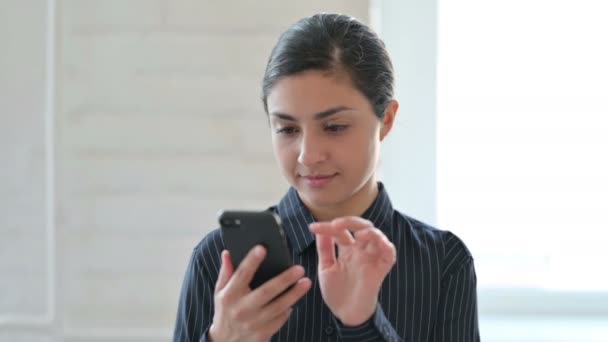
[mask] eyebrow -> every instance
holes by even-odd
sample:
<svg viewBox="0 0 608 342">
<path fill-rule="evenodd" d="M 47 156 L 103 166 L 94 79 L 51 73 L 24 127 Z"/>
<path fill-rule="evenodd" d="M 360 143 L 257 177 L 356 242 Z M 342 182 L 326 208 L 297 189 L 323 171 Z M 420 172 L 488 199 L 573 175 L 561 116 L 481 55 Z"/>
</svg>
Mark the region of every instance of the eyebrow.
<svg viewBox="0 0 608 342">
<path fill-rule="evenodd" d="M 344 106 L 338 106 L 315 114 L 314 116 L 315 120 L 319 120 L 324 119 L 338 113 L 342 111 L 353 110 L 353 108 L 351 108 Z M 298 121 L 296 118 L 288 114 L 280 112 L 272 112 L 271 115 L 280 119 L 290 121 Z"/>
</svg>

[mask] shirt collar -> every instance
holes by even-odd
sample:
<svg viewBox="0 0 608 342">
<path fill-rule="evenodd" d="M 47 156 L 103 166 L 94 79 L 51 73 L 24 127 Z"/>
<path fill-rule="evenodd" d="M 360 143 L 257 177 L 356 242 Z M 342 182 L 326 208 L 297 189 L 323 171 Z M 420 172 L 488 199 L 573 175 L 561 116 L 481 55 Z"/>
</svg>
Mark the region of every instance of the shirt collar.
<svg viewBox="0 0 608 342">
<path fill-rule="evenodd" d="M 295 188 L 291 187 L 281 200 L 276 208 L 277 212 L 281 219 L 284 230 L 294 251 L 299 255 L 314 242 L 315 238 L 309 229 L 309 224 L 316 221 L 311 213 L 301 200 Z M 390 236 L 390 232 L 392 225 L 393 209 L 392 204 L 383 184 L 379 181 L 378 186 L 379 191 L 377 197 L 367 210 L 360 217 L 369 220 L 386 234 Z"/>
</svg>

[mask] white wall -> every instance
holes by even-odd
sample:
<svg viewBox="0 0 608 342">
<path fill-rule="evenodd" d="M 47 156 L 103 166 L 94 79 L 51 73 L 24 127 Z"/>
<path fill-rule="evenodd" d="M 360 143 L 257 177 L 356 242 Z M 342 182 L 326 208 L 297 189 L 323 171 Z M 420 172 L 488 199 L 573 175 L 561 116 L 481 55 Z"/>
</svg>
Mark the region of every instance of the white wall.
<svg viewBox="0 0 608 342">
<path fill-rule="evenodd" d="M 181 280 L 192 248 L 215 224 L 217 210 L 227 207 L 264 208 L 275 203 L 286 189 L 271 154 L 267 125 L 259 98 L 261 77 L 271 49 L 279 34 L 298 18 L 321 11 L 348 13 L 368 22 L 368 1 L 243 1 L 239 2 L 188 0 L 69 0 L 44 2 L 4 0 L 0 14 L 0 142 L 0 209 L 0 341 L 166 341 L 171 336 Z M 49 294 L 56 300 L 56 313 L 49 325 L 44 322 L 48 299 L 45 222 L 50 217 L 56 240 L 55 290 Z M 47 4 L 54 5 L 51 68 L 56 77 L 46 85 Z M 45 147 L 51 147 L 52 160 L 46 163 L 54 174 L 52 202 L 45 203 Z M 52 113 L 53 144 L 45 144 L 44 112 Z M 45 108 L 45 92 L 53 86 L 51 108 Z M 38 324 L 15 314 L 34 315 Z M 53 210 L 45 215 L 49 204 Z"/>
<path fill-rule="evenodd" d="M 376 26 L 387 46 L 396 72 L 395 95 L 400 104 L 396 125 L 383 146 L 381 165 L 381 177 L 389 190 L 396 207 L 404 213 L 432 225 L 436 223 L 436 136 L 435 132 L 436 120 L 435 105 L 436 101 L 436 48 L 437 2 L 420 0 L 377 0 L 372 2 L 373 11 L 378 14 Z"/>
<path fill-rule="evenodd" d="M 53 287 L 48 286 L 52 280 L 48 273 L 46 246 L 46 158 L 48 154 L 45 143 L 46 61 L 46 24 L 47 8 L 44 2 L 5 0 L 0 7 L 0 100 L 0 340 L 17 341 L 16 336 L 2 324 L 19 321 L 46 320 L 52 305 L 49 294 Z M 21 335 L 28 340 L 43 340 L 43 336 L 32 331 Z"/>
</svg>

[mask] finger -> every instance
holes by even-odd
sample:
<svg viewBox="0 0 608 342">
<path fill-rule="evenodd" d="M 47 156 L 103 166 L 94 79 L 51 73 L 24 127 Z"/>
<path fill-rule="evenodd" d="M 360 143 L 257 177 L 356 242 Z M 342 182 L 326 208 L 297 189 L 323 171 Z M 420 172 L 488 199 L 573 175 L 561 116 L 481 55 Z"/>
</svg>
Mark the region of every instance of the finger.
<svg viewBox="0 0 608 342">
<path fill-rule="evenodd" d="M 382 250 L 383 259 L 388 263 L 393 264 L 396 262 L 396 249 L 393 243 L 384 236 L 383 242 L 381 243 L 380 247 Z"/>
<path fill-rule="evenodd" d="M 333 220 L 332 225 L 337 229 L 343 229 L 348 230 L 354 232 L 365 229 L 370 228 L 374 228 L 374 224 L 370 221 L 357 216 L 349 216 L 345 217 L 341 217 Z"/>
<path fill-rule="evenodd" d="M 374 239 L 374 235 L 372 230 L 373 229 L 370 228 L 366 229 L 360 230 L 354 233 L 354 237 L 356 241 L 356 244 L 360 246 L 364 244 L 366 244 Z"/>
<path fill-rule="evenodd" d="M 271 302 L 262 309 L 259 315 L 260 321 L 264 322 L 272 320 L 278 315 L 291 307 L 309 291 L 312 285 L 310 278 L 301 278 L 294 286 L 294 287 L 287 292 Z"/>
<path fill-rule="evenodd" d="M 364 233 L 359 242 L 359 248 L 368 254 L 372 255 L 377 258 L 378 250 L 377 245 L 376 238 L 372 232 L 367 230 L 365 235 Z"/>
<path fill-rule="evenodd" d="M 264 259 L 266 255 L 266 251 L 264 247 L 258 245 L 251 249 L 239 265 L 227 285 L 231 287 L 240 288 L 248 287 L 252 280 L 255 273 Z"/>
<path fill-rule="evenodd" d="M 351 233 L 346 229 L 339 227 L 337 227 L 330 222 L 324 222 L 322 223 L 314 223 L 309 226 L 312 232 L 318 235 L 320 234 L 332 236 L 339 245 L 352 245 L 355 241 Z"/>
<path fill-rule="evenodd" d="M 372 228 L 359 231 L 355 233 L 355 237 L 357 246 L 371 254 L 378 254 L 385 262 L 391 263 L 396 260 L 396 250 L 394 246 L 382 232 L 376 228 Z"/>
<path fill-rule="evenodd" d="M 330 236 L 320 234 L 316 236 L 316 244 L 318 256 L 318 266 L 319 270 L 323 270 L 330 267 L 334 265 L 336 261 L 336 257 L 333 238 Z"/>
<path fill-rule="evenodd" d="M 287 289 L 290 286 L 297 282 L 303 276 L 305 272 L 303 267 L 299 265 L 293 266 L 278 275 L 257 288 L 244 298 L 245 303 L 244 306 L 250 308 L 257 309 L 266 305 Z"/>
<path fill-rule="evenodd" d="M 271 336 L 278 332 L 281 328 L 287 321 L 290 317 L 293 311 L 293 309 L 289 308 L 278 315 L 272 320 L 266 324 L 265 323 L 264 331 L 264 335 Z"/>
<path fill-rule="evenodd" d="M 217 283 L 216 281 L 215 293 L 217 293 L 223 289 L 226 285 L 231 277 L 233 273 L 233 267 L 228 250 L 223 250 L 221 254 L 221 265 L 219 273 Z"/>
</svg>

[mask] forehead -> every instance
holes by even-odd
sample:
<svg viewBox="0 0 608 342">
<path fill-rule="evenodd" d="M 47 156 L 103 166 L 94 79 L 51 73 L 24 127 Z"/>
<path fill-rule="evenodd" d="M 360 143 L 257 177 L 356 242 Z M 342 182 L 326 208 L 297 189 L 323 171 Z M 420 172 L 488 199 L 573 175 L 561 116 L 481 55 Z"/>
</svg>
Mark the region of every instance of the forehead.
<svg viewBox="0 0 608 342">
<path fill-rule="evenodd" d="M 288 113 L 293 116 L 303 118 L 328 109 L 342 106 L 364 111 L 371 110 L 371 106 L 363 94 L 356 88 L 347 75 L 323 72 L 314 70 L 284 77 L 278 80 L 273 87 L 270 92 L 267 100 L 269 113 L 276 112 Z"/>
</svg>

